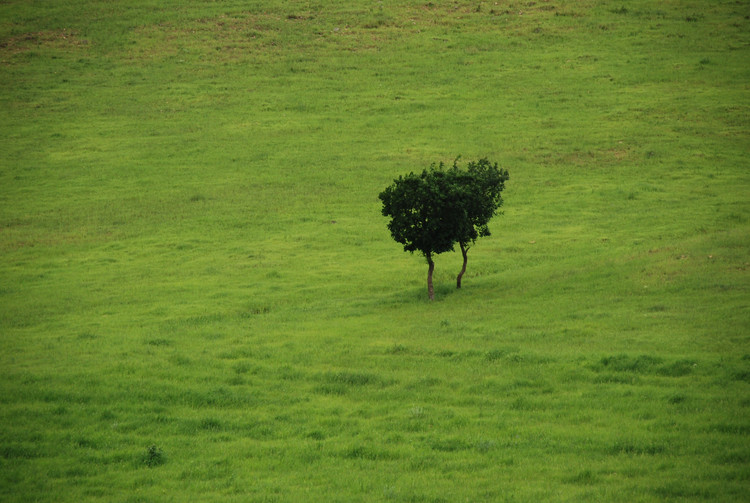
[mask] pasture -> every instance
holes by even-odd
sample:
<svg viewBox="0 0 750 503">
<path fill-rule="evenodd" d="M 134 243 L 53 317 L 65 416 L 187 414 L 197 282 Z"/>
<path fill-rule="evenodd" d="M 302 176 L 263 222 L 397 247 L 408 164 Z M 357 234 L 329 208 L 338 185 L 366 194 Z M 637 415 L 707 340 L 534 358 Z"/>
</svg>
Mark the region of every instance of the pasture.
<svg viewBox="0 0 750 503">
<path fill-rule="evenodd" d="M 318 502 L 747 501 L 750 481 L 750 170 L 750 4 L 746 1 L 339 1 L 10 1 L 0 3 L 0 499 L 10 502 Z M 502 214 L 490 221 L 491 234 L 472 247 L 461 290 L 454 289 L 462 257 L 457 251 L 436 256 L 436 301 L 427 301 L 425 261 L 391 240 L 376 195 L 396 177 L 460 155 L 466 160 L 488 157 L 510 171 Z"/>
</svg>

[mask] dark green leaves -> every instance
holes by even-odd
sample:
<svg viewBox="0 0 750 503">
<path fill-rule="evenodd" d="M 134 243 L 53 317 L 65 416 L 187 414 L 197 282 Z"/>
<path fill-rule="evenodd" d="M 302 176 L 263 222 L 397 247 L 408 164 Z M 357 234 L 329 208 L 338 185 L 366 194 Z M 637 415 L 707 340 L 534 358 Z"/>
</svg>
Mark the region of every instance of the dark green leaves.
<svg viewBox="0 0 750 503">
<path fill-rule="evenodd" d="M 425 170 L 419 175 L 412 173 L 398 178 L 378 196 L 383 202 L 382 214 L 391 217 L 388 227 L 394 240 L 404 245 L 404 250 L 410 252 L 419 251 L 426 256 L 453 250 L 455 242 L 455 217 L 449 209 L 452 194 L 444 173 L 434 170 Z"/>
<path fill-rule="evenodd" d="M 447 172 L 453 181 L 453 186 L 457 194 L 454 201 L 455 207 L 450 210 L 462 215 L 462 219 L 456 231 L 455 240 L 466 247 L 469 243 L 473 243 L 478 237 L 489 236 L 488 222 L 495 214 L 503 202 L 501 195 L 505 183 L 509 177 L 507 170 L 499 169 L 497 163 L 492 164 L 488 159 L 484 158 L 477 161 L 468 162 L 466 172 L 459 169 L 455 160 L 452 168 Z"/>
</svg>

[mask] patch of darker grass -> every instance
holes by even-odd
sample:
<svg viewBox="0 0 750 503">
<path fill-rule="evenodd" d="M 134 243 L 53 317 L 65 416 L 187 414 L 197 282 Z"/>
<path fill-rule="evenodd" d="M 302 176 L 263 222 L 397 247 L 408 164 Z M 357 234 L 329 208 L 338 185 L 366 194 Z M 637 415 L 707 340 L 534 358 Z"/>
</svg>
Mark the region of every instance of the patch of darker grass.
<svg viewBox="0 0 750 503">
<path fill-rule="evenodd" d="M 482 440 L 477 442 L 475 446 L 476 450 L 481 453 L 487 453 L 497 448 L 497 442 L 492 440 Z"/>
<path fill-rule="evenodd" d="M 485 360 L 492 362 L 500 360 L 510 356 L 515 353 L 518 353 L 518 349 L 512 348 L 514 349 L 503 348 L 490 350 L 485 354 Z"/>
<path fill-rule="evenodd" d="M 24 444 L 8 444 L 0 447 L 0 459 L 4 459 L 8 460 L 15 459 L 33 459 L 41 457 L 41 453 L 35 446 Z"/>
<path fill-rule="evenodd" d="M 750 452 L 746 449 L 734 449 L 729 451 L 722 453 L 714 458 L 714 462 L 724 465 L 730 465 L 734 464 L 746 466 L 750 461 Z"/>
<path fill-rule="evenodd" d="M 591 470 L 584 470 L 572 476 L 564 478 L 564 482 L 572 484 L 581 485 L 592 485 L 598 483 L 599 479 Z"/>
<path fill-rule="evenodd" d="M 387 354 L 394 355 L 404 354 L 409 352 L 409 350 L 406 346 L 399 344 L 394 344 L 394 345 L 387 349 L 386 349 L 385 353 Z"/>
<path fill-rule="evenodd" d="M 205 431 L 215 432 L 223 430 L 223 425 L 218 419 L 214 418 L 205 418 L 199 422 L 199 429 Z"/>
<path fill-rule="evenodd" d="M 679 377 L 687 375 L 691 373 L 697 365 L 693 360 L 678 360 L 670 362 L 666 362 L 663 358 L 647 355 L 634 356 L 626 355 L 614 355 L 603 358 L 596 364 L 591 367 L 597 372 L 620 373 L 629 373 L 643 375 L 658 375 L 668 377 Z"/>
<path fill-rule="evenodd" d="M 731 376 L 733 380 L 738 381 L 742 381 L 748 383 L 750 383 L 750 371 L 746 370 L 740 370 L 733 372 Z"/>
<path fill-rule="evenodd" d="M 170 346 L 172 345 L 172 341 L 168 339 L 160 338 L 154 338 L 156 339 L 151 339 L 147 341 L 146 342 L 147 345 L 154 346 Z"/>
<path fill-rule="evenodd" d="M 621 440 L 616 442 L 607 449 L 608 453 L 612 455 L 648 455 L 652 456 L 661 454 L 666 451 L 666 447 L 661 444 L 651 442 L 628 440 Z"/>
<path fill-rule="evenodd" d="M 653 492 L 657 497 L 668 500 L 687 500 L 698 499 L 713 500 L 716 496 L 713 490 L 708 487 L 697 487 L 689 481 L 685 480 L 683 481 L 671 481 L 659 487 L 654 488 Z"/>
<path fill-rule="evenodd" d="M 434 377 L 422 377 L 407 385 L 406 384 L 406 389 L 413 390 L 426 390 L 440 385 L 444 382 L 442 380 Z"/>
<path fill-rule="evenodd" d="M 353 389 L 376 385 L 381 386 L 385 383 L 380 377 L 374 374 L 348 371 L 339 371 L 337 372 L 328 372 L 321 377 L 321 383 L 315 390 L 324 394 L 342 395 L 347 393 Z"/>
<path fill-rule="evenodd" d="M 223 408 L 248 407 L 257 405 L 257 397 L 249 394 L 234 390 L 222 388 L 216 389 L 203 390 L 187 389 L 179 392 L 170 397 L 172 401 L 196 408 L 204 408 L 208 407 Z"/>
<path fill-rule="evenodd" d="M 711 426 L 708 430 L 712 432 L 716 432 L 724 434 L 739 435 L 750 435 L 750 424 L 724 423 L 719 423 Z"/>
<path fill-rule="evenodd" d="M 357 445 L 358 446 L 353 446 L 345 450 L 341 453 L 341 457 L 348 459 L 360 459 L 374 461 L 398 459 L 398 457 L 395 453 L 385 450 L 375 448 L 371 446 Z"/>
<path fill-rule="evenodd" d="M 326 439 L 326 435 L 322 432 L 318 430 L 314 430 L 309 432 L 305 435 L 305 437 L 314 440 L 320 440 L 318 441 L 324 440 Z"/>
<path fill-rule="evenodd" d="M 343 371 L 327 373 L 324 378 L 325 381 L 332 384 L 342 384 L 348 386 L 363 386 L 373 384 L 378 384 L 382 382 L 380 378 L 374 374 L 353 372 Z"/>
<path fill-rule="evenodd" d="M 434 450 L 445 452 L 454 452 L 462 450 L 468 450 L 473 446 L 462 439 L 458 438 L 446 438 L 444 439 L 436 439 L 430 443 L 430 447 Z"/>
<path fill-rule="evenodd" d="M 690 374 L 697 365 L 694 361 L 686 360 L 680 360 L 660 366 L 657 370 L 657 374 L 669 377 L 681 377 Z"/>
<path fill-rule="evenodd" d="M 668 399 L 668 403 L 675 405 L 683 403 L 687 400 L 687 396 L 683 394 L 679 393 L 671 395 Z"/>
</svg>

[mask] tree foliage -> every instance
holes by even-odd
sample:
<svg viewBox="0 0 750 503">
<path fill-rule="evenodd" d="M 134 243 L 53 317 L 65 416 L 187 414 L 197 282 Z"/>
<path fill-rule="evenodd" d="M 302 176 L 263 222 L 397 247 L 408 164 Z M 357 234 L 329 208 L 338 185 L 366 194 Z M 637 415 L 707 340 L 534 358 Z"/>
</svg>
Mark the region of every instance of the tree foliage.
<svg viewBox="0 0 750 503">
<path fill-rule="evenodd" d="M 448 173 L 454 179 L 453 188 L 460 194 L 454 198 L 457 206 L 448 210 L 459 214 L 459 224 L 456 230 L 455 239 L 459 244 L 463 258 L 463 266 L 457 277 L 457 288 L 461 288 L 461 279 L 466 269 L 468 250 L 478 237 L 490 236 L 490 231 L 488 225 L 489 221 L 497 212 L 503 203 L 502 192 L 509 177 L 507 170 L 500 169 L 497 163 L 492 164 L 488 159 L 484 158 L 469 162 L 465 171 L 461 170 L 457 165 L 457 159 Z"/>
<path fill-rule="evenodd" d="M 434 268 L 434 255 L 453 250 L 457 242 L 460 246 L 464 260 L 463 268 L 457 279 L 457 287 L 461 286 L 461 278 L 466 268 L 468 247 L 479 237 L 490 235 L 487 224 L 502 203 L 501 193 L 508 178 L 508 173 L 486 159 L 470 162 L 465 170 L 460 169 L 456 159 L 451 168 L 446 170 L 444 164 L 434 165 L 420 174 L 411 173 L 400 177 L 378 195 L 383 203 L 382 214 L 391 218 L 388 227 L 394 240 L 402 244 L 405 251 L 422 253 L 428 263 L 428 296 L 433 299 L 432 275 Z"/>
<path fill-rule="evenodd" d="M 404 245 L 404 250 L 411 252 L 418 251 L 427 256 L 453 250 L 455 242 L 452 223 L 447 218 L 445 201 L 449 192 L 445 182 L 445 173 L 425 169 L 420 175 L 412 173 L 398 178 L 379 195 L 383 203 L 383 215 L 392 217 L 388 227 L 394 240 Z"/>
</svg>

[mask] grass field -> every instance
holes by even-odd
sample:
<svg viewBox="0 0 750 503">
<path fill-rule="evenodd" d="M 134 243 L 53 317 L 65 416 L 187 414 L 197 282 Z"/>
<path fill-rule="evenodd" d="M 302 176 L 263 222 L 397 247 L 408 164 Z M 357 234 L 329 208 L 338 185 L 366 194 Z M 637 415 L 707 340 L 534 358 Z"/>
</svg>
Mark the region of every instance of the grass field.
<svg viewBox="0 0 750 503">
<path fill-rule="evenodd" d="M 750 2 L 744 1 L 315 1 L 10 1 L 0 3 L 0 492 L 1 501 L 212 502 L 330 502 L 747 501 L 750 488 Z M 435 263 L 436 302 L 427 301 L 425 261 L 404 252 L 389 236 L 376 195 L 397 176 L 460 155 L 466 160 L 488 157 L 510 171 L 503 213 L 471 250 L 462 290 L 454 289 L 461 253 L 439 255 Z"/>
</svg>

